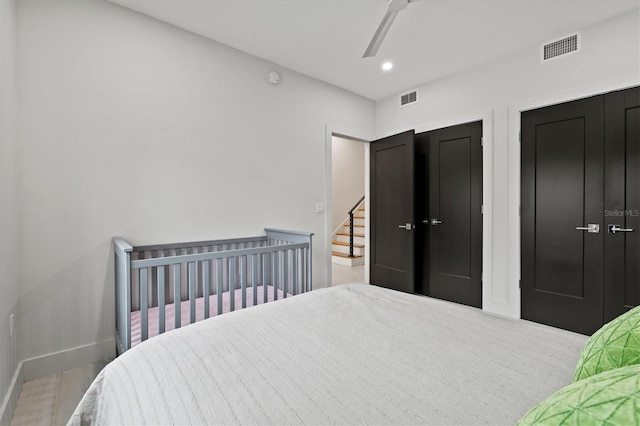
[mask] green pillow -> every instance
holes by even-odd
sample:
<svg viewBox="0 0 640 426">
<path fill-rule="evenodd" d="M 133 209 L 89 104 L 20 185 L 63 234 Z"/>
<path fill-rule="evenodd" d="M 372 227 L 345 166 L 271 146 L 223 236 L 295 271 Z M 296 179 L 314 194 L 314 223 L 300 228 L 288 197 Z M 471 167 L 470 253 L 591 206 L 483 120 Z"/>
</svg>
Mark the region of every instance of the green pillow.
<svg viewBox="0 0 640 426">
<path fill-rule="evenodd" d="M 640 425 L 640 365 L 633 365 L 598 374 L 571 384 L 555 393 L 530 411 L 518 422 L 518 426 L 537 425 L 560 425 L 564 426 L 575 425 L 583 426 L 596 425 Z"/>
<path fill-rule="evenodd" d="M 602 372 L 629 365 L 640 364 L 640 306 L 625 313 L 603 326 L 590 337 L 585 344 L 574 375 L 574 382 Z"/>
</svg>

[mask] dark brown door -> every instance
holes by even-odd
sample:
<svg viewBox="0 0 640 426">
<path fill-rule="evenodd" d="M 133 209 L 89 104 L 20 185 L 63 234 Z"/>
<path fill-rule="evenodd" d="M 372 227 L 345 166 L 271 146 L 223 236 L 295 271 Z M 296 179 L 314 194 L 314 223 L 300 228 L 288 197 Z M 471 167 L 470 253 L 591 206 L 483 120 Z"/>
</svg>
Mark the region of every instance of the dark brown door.
<svg viewBox="0 0 640 426">
<path fill-rule="evenodd" d="M 603 231 L 603 120 L 603 97 L 595 97 L 522 113 L 521 172 L 521 306 L 522 318 L 590 335 L 602 325 L 603 307 Z M 600 228 L 597 233 L 594 224 Z"/>
<path fill-rule="evenodd" d="M 631 308 L 640 304 L 640 186 L 640 87 L 628 90 L 610 93 L 605 96 L 605 177 L 604 248 L 605 252 L 604 293 L 604 322 L 607 322 Z M 614 226 L 621 229 L 620 231 L 608 230 Z"/>
<path fill-rule="evenodd" d="M 372 142 L 370 148 L 370 194 L 371 256 L 370 279 L 371 283 L 377 285 L 410 293 L 414 293 L 414 253 L 413 249 L 414 235 L 414 133 L 413 130 Z"/>
<path fill-rule="evenodd" d="M 482 150 L 481 142 L 482 122 L 475 122 L 441 129 L 429 132 L 429 201 L 427 226 L 429 242 L 429 275 L 428 292 L 430 296 L 478 307 L 482 306 L 482 284 L 481 280 L 482 258 Z"/>
</svg>

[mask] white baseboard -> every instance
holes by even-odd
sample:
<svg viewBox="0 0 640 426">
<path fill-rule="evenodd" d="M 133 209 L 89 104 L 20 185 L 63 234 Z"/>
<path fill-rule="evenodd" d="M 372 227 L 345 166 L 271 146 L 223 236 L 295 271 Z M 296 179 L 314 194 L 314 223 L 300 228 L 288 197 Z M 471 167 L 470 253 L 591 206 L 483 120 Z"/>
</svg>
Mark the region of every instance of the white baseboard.
<svg viewBox="0 0 640 426">
<path fill-rule="evenodd" d="M 17 367 L 10 384 L 9 388 L 0 408 L 0 425 L 10 425 L 14 414 L 24 381 L 23 374 L 23 364 L 21 361 Z"/>
<path fill-rule="evenodd" d="M 23 375 L 24 381 L 28 381 L 60 372 L 68 370 L 104 360 L 112 360 L 115 356 L 115 338 L 103 341 L 78 347 L 29 359 L 23 361 Z"/>
<path fill-rule="evenodd" d="M 338 256 L 332 256 L 332 263 L 335 264 L 351 267 L 356 266 L 364 265 L 364 259 L 363 257 L 351 258 L 345 258 Z"/>
<path fill-rule="evenodd" d="M 25 360 L 19 363 L 13 376 L 8 390 L 0 407 L 0 425 L 10 425 L 13 417 L 24 382 L 93 363 L 105 360 L 112 360 L 115 355 L 115 338 L 103 341 Z"/>
</svg>

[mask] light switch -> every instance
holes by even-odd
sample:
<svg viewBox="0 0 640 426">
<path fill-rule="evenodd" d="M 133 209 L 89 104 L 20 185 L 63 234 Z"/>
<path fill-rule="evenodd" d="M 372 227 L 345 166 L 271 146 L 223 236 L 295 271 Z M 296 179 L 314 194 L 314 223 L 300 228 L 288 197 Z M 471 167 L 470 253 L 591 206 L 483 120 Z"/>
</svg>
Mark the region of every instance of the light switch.
<svg viewBox="0 0 640 426">
<path fill-rule="evenodd" d="M 325 211 L 325 207 L 324 203 L 316 203 L 316 213 L 324 213 Z"/>
</svg>

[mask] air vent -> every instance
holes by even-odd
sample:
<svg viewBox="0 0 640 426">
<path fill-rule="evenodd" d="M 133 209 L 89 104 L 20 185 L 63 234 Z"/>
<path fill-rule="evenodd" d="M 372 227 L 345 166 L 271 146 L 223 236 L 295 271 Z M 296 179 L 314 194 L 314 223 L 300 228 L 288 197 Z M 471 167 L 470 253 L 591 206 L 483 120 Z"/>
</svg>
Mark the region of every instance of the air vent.
<svg viewBox="0 0 640 426">
<path fill-rule="evenodd" d="M 417 90 L 416 90 L 409 92 L 400 96 L 400 107 L 406 106 L 413 103 L 416 103 L 418 100 Z"/>
<path fill-rule="evenodd" d="M 570 54 L 579 52 L 581 48 L 581 40 L 580 33 L 578 32 L 547 43 L 546 43 L 541 46 L 541 62 L 546 62 Z"/>
</svg>

